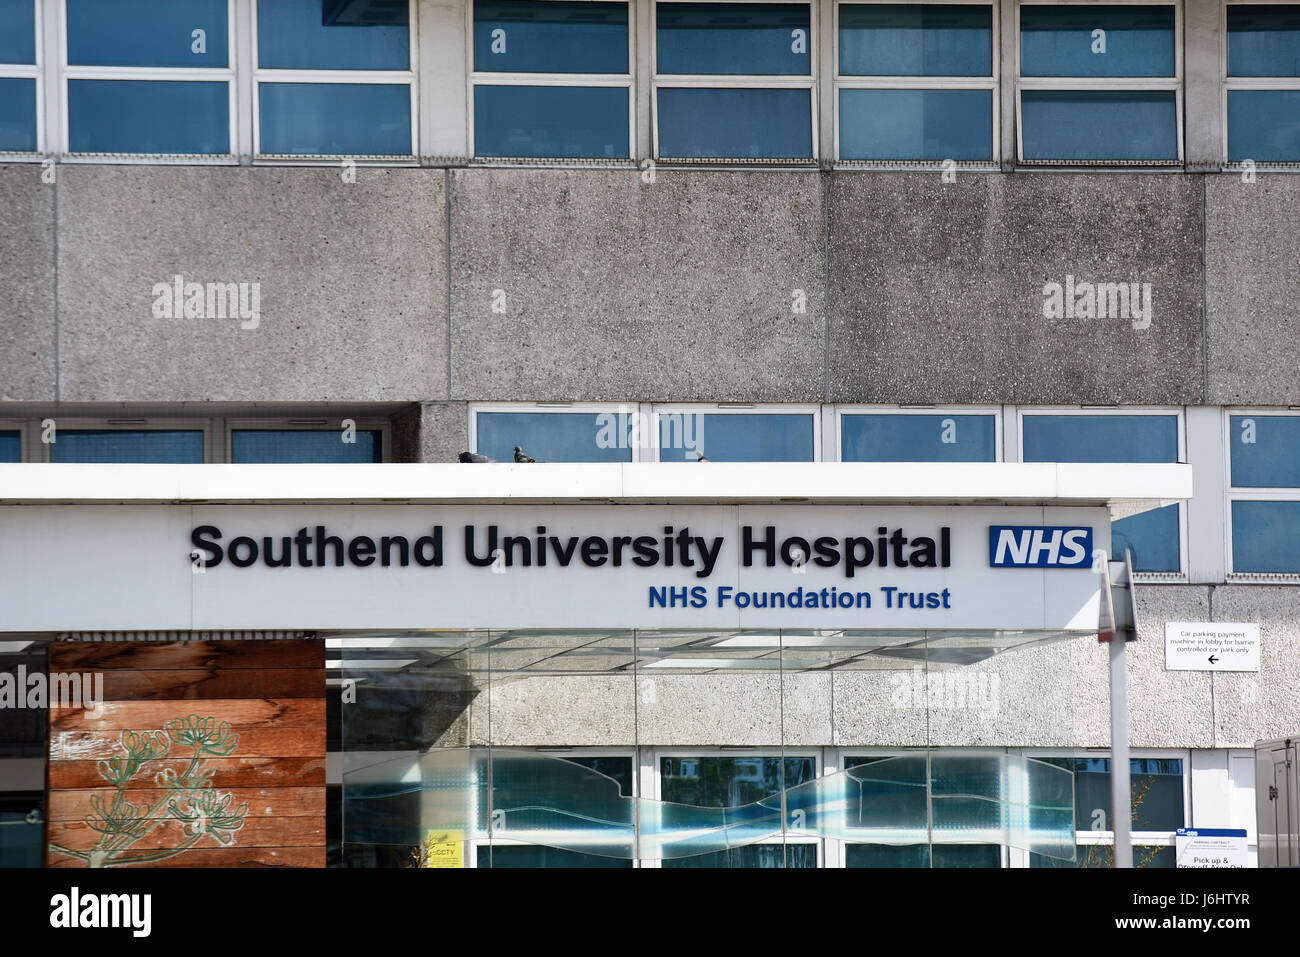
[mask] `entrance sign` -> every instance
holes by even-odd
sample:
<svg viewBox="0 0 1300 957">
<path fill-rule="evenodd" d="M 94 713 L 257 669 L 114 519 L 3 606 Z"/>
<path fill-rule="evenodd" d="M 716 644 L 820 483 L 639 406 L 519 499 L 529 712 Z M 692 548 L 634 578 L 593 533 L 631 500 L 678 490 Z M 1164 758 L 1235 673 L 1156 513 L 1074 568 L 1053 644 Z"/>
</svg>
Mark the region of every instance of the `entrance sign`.
<svg viewBox="0 0 1300 957">
<path fill-rule="evenodd" d="M 730 628 L 1064 630 L 1096 632 L 1101 578 L 1092 566 L 1091 547 L 1109 549 L 1109 513 L 1105 507 L 789 505 L 67 505 L 0 508 L 0 631 L 484 628 Z M 990 565 L 989 542 L 994 528 L 1027 530 L 1023 545 L 1008 538 L 1007 556 L 1024 554 L 1023 564 Z M 1063 561 L 1086 549 L 1087 562 Z"/>
<path fill-rule="evenodd" d="M 1181 868 L 1248 868 L 1247 833 L 1246 829 L 1216 829 L 1179 827 L 1176 832 L 1176 867 Z"/>
<path fill-rule="evenodd" d="M 1165 626 L 1165 646 L 1166 670 L 1248 672 L 1258 672 L 1260 668 L 1260 627 L 1258 623 L 1192 622 L 1167 622 Z"/>
</svg>

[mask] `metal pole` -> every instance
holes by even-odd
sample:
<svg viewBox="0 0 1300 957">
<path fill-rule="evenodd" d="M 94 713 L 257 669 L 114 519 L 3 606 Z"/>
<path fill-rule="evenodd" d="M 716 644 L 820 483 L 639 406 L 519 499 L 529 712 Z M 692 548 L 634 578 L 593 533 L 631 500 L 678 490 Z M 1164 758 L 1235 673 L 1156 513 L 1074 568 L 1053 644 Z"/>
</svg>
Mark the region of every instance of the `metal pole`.
<svg viewBox="0 0 1300 957">
<path fill-rule="evenodd" d="M 1110 643 L 1111 776 L 1112 822 L 1114 837 L 1114 868 L 1132 868 L 1130 762 L 1129 751 L 1127 701 L 1126 644 L 1121 632 Z"/>
</svg>

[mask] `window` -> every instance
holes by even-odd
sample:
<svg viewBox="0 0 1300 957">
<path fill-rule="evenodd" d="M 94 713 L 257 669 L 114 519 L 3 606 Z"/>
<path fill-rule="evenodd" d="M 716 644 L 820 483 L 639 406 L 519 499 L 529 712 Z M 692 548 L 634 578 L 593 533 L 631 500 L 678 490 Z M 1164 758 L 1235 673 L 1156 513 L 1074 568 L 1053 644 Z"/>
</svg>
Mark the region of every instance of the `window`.
<svg viewBox="0 0 1300 957">
<path fill-rule="evenodd" d="M 629 159 L 632 150 L 629 3 L 615 0 L 475 0 L 473 14 L 473 104 L 474 156 Z"/>
<path fill-rule="evenodd" d="M 606 410 L 598 406 L 565 408 L 560 410 L 524 410 L 517 407 L 491 407 L 472 410 L 470 442 L 475 451 L 499 462 L 513 462 L 516 445 L 525 454 L 539 461 L 558 462 L 632 462 L 638 443 L 648 444 L 638 433 L 641 415 L 624 407 Z"/>
<path fill-rule="evenodd" d="M 656 409 L 659 462 L 697 462 L 701 454 L 711 462 L 785 462 L 818 460 L 819 433 L 817 412 L 811 408 L 779 413 L 734 410 L 695 406 L 665 406 Z"/>
<path fill-rule="evenodd" d="M 21 438 L 21 432 L 16 430 L 0 431 L 0 463 L 16 463 L 22 461 Z"/>
<path fill-rule="evenodd" d="M 1145 463 L 1182 461 L 1180 418 L 1177 414 L 1053 414 L 1034 413 L 1021 415 L 1022 460 L 1028 462 L 1094 462 Z M 1112 556 L 1122 560 L 1126 549 L 1132 550 L 1134 571 L 1175 574 L 1181 572 L 1181 505 L 1176 504 L 1144 512 L 1112 523 Z"/>
<path fill-rule="evenodd" d="M 1231 528 L 1231 572 L 1240 575 L 1300 575 L 1300 414 L 1229 414 L 1229 505 Z"/>
<path fill-rule="evenodd" d="M 0 868 L 38 868 L 43 866 L 44 844 L 44 824 L 43 812 L 45 796 L 42 791 L 30 792 L 0 792 Z"/>
<path fill-rule="evenodd" d="M 59 429 L 55 435 L 54 440 L 46 445 L 50 462 L 112 463 L 154 464 L 159 463 L 188 464 L 204 462 L 204 431 L 198 430 Z"/>
<path fill-rule="evenodd" d="M 655 76 L 654 103 L 657 156 L 667 159 L 725 159 L 810 161 L 814 156 L 812 51 L 816 36 L 810 3 L 771 3 L 655 2 Z"/>
<path fill-rule="evenodd" d="M 93 0 L 65 0 L 64 123 L 69 152 L 84 154 L 137 154 L 229 157 L 233 153 L 234 77 L 227 0 L 120 0 L 111 4 Z"/>
<path fill-rule="evenodd" d="M 234 429 L 231 436 L 231 462 L 236 463 L 375 463 L 383 461 L 382 433 L 375 430 L 354 430 L 266 429 Z"/>
<path fill-rule="evenodd" d="M 993 10 L 987 3 L 845 3 L 838 5 L 838 71 L 836 81 L 838 113 L 838 158 L 847 161 L 922 161 L 991 162 L 994 158 L 996 121 Z"/>
<path fill-rule="evenodd" d="M 839 416 L 840 460 L 854 462 L 990 462 L 998 461 L 1000 444 L 997 413 L 964 411 L 888 412 L 841 412 Z"/>
<path fill-rule="evenodd" d="M 294 156 L 413 157 L 415 140 L 414 54 L 409 3 L 371 4 L 324 3 L 319 0 L 256 0 L 256 150 L 259 155 L 290 157 Z"/>
<path fill-rule="evenodd" d="M 1171 4 L 1110 4 L 1064 5 L 1048 3 L 1022 3 L 1019 8 L 1019 55 L 1018 126 L 1021 160 L 1028 163 L 1058 163 L 1173 164 L 1181 161 L 1181 52 L 1174 39 L 1179 33 L 1177 8 Z"/>
<path fill-rule="evenodd" d="M 1227 156 L 1229 162 L 1279 163 L 1300 161 L 1300 5 L 1264 4 L 1228 4 L 1226 8 L 1227 38 L 1227 77 L 1225 97 Z"/>
<path fill-rule="evenodd" d="M 41 84 L 40 62 L 37 41 L 37 0 L 0 0 L 0 153 L 36 153 L 42 150 L 42 138 L 38 121 Z"/>
</svg>

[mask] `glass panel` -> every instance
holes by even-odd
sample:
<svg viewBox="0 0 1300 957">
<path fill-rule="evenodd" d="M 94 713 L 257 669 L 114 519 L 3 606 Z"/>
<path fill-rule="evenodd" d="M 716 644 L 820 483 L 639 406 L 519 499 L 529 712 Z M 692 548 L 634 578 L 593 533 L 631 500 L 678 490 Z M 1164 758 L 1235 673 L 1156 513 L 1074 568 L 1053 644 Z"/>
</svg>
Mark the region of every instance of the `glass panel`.
<svg viewBox="0 0 1300 957">
<path fill-rule="evenodd" d="M 261 152 L 265 154 L 320 155 L 411 155 L 410 88 L 408 84 L 359 84 L 267 83 L 259 83 L 260 107 Z"/>
<path fill-rule="evenodd" d="M 1300 5 L 1262 5 L 1228 4 L 1227 9 L 1227 71 L 1229 76 L 1300 76 Z"/>
<path fill-rule="evenodd" d="M 347 15 L 350 4 L 336 0 L 258 0 L 258 67 L 263 69 L 404 70 L 409 69 L 409 10 L 405 2 L 384 4 L 381 22 L 356 22 Z M 371 13 L 379 5 L 370 4 Z"/>
<path fill-rule="evenodd" d="M 664 860 L 660 865 L 664 868 L 816 868 L 818 864 L 817 845 L 804 843 L 788 843 L 783 844 L 756 844 L 683 858 Z"/>
<path fill-rule="evenodd" d="M 810 71 L 809 47 L 810 9 L 807 3 L 774 3 L 768 4 L 659 2 L 656 6 L 657 73 L 661 74 L 774 75 L 808 75 Z"/>
<path fill-rule="evenodd" d="M 953 414 L 887 414 L 846 414 L 841 417 L 841 457 L 843 461 L 881 462 L 996 461 L 996 423 L 993 415 Z"/>
<path fill-rule="evenodd" d="M 1131 551 L 1134 569 L 1143 572 L 1177 572 L 1181 569 L 1179 513 L 1179 505 L 1169 505 L 1112 522 L 1112 554 L 1116 560 L 1122 560 L 1127 550 Z"/>
<path fill-rule="evenodd" d="M 588 2 L 581 0 L 474 0 L 474 69 L 487 72 L 627 74 L 628 70 L 628 7 L 626 3 Z"/>
<path fill-rule="evenodd" d="M 845 867 L 850 868 L 928 868 L 930 864 L 930 848 L 928 844 L 895 845 L 869 844 L 849 844 L 845 846 Z"/>
<path fill-rule="evenodd" d="M 581 87 L 477 85 L 475 89 L 475 156 L 578 158 L 627 158 L 629 154 L 629 95 L 626 87 Z"/>
<path fill-rule="evenodd" d="M 51 462 L 110 463 L 141 463 L 201 464 L 204 460 L 203 431 L 181 431 L 59 430 L 49 448 Z"/>
<path fill-rule="evenodd" d="M 839 69 L 841 75 L 908 76 L 992 76 L 992 6 L 959 4 L 844 4 L 839 7 Z"/>
<path fill-rule="evenodd" d="M 700 453 L 712 461 L 812 461 L 814 449 L 814 419 L 812 415 L 778 414 L 761 414 L 661 413 L 659 417 L 660 461 L 696 461 Z"/>
<path fill-rule="evenodd" d="M 229 154 L 229 95 L 227 82 L 111 80 L 68 79 L 70 147 L 75 153 Z M 166 122 L 159 122 L 160 115 L 168 118 Z"/>
<path fill-rule="evenodd" d="M 1300 501 L 1233 501 L 1232 506 L 1232 544 L 1234 572 L 1293 574 L 1300 573 Z"/>
<path fill-rule="evenodd" d="M 1236 487 L 1300 487 L 1300 416 L 1253 415 L 1249 416 L 1232 416 L 1230 426 L 1231 448 L 1231 484 Z"/>
<path fill-rule="evenodd" d="M 1098 845 L 1090 844 L 1079 846 L 1077 862 L 1050 858 L 1030 852 L 1030 868 L 1113 868 L 1113 845 Z M 1134 868 L 1176 868 L 1176 848 L 1172 846 L 1145 845 L 1134 844 L 1132 848 L 1132 859 Z"/>
<path fill-rule="evenodd" d="M 1229 90 L 1227 94 L 1228 122 L 1228 159 L 1234 163 L 1251 158 L 1257 162 L 1291 162 L 1300 160 L 1300 91 L 1288 90 Z"/>
<path fill-rule="evenodd" d="M 937 160 L 978 161 L 992 159 L 992 92 L 988 90 L 893 90 L 841 90 L 840 95 L 840 154 L 846 160 Z"/>
<path fill-rule="evenodd" d="M 518 845 L 494 843 L 490 845 L 479 845 L 476 849 L 476 863 L 477 867 L 510 868 L 632 868 L 633 860 L 607 857 L 540 845 Z"/>
<path fill-rule="evenodd" d="M 42 792 L 0 794 L 0 868 L 38 868 L 43 866 L 43 841 L 44 829 L 42 813 L 44 798 Z"/>
<path fill-rule="evenodd" d="M 16 431 L 5 431 L 0 433 L 0 462 L 11 463 L 21 462 L 21 434 Z"/>
<path fill-rule="evenodd" d="M 660 156 L 682 158 L 812 158 L 810 91 L 801 89 L 732 89 L 660 88 L 658 92 L 658 151 Z"/>
<path fill-rule="evenodd" d="M 185 68 L 206 67 L 226 67 L 228 63 L 227 0 L 114 0 L 110 4 L 99 0 L 67 0 L 68 60 L 69 65 Z"/>
<path fill-rule="evenodd" d="M 1130 785 L 1133 805 L 1132 831 L 1173 831 L 1184 825 L 1183 800 L 1182 760 L 1170 758 L 1130 758 Z M 1075 828 L 1081 831 L 1108 831 L 1113 829 L 1109 758 L 1078 757 L 1074 758 L 1043 758 L 1043 762 L 1072 771 L 1075 776 Z"/>
<path fill-rule="evenodd" d="M 232 445 L 231 462 L 236 463 L 376 463 L 382 461 L 382 432 L 370 430 L 356 431 L 352 436 L 355 442 L 344 441 L 348 434 L 340 430 L 241 430 L 232 430 Z"/>
<path fill-rule="evenodd" d="M 1176 97 L 1174 91 L 1052 91 L 1026 90 L 1021 93 L 1024 155 L 1026 160 L 1178 160 Z"/>
<path fill-rule="evenodd" d="M 1023 76 L 1102 77 L 1171 77 L 1175 71 L 1174 32 L 1174 9 L 1172 5 L 1075 5 L 1027 4 L 1020 6 L 1021 40 L 1021 72 Z"/>
<path fill-rule="evenodd" d="M 631 462 L 630 415 L 610 413 L 481 413 L 477 414 L 477 452 L 502 462 L 514 462 L 514 447 L 519 446 L 525 454 L 539 461 L 566 462 Z"/>
<path fill-rule="evenodd" d="M 15 64 L 35 64 L 35 5 L 33 0 L 0 0 L 0 24 L 4 25 L 0 32 L 0 63 Z"/>
<path fill-rule="evenodd" d="M 1001 868 L 1001 853 L 999 845 L 954 845 L 936 844 L 933 848 L 933 868 Z"/>
<path fill-rule="evenodd" d="M 0 78 L 0 151 L 33 152 L 37 149 L 36 108 L 36 82 L 34 78 Z"/>
</svg>

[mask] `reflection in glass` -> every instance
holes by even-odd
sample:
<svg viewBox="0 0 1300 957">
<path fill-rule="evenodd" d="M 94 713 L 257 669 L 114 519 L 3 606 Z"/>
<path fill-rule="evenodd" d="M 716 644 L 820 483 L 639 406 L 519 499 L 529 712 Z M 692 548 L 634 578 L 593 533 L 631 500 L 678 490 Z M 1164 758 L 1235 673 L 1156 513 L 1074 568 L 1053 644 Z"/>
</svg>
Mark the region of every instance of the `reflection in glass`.
<svg viewBox="0 0 1300 957">
<path fill-rule="evenodd" d="M 1227 75 L 1233 77 L 1300 76 L 1300 6 L 1289 4 L 1234 4 L 1227 4 Z"/>
<path fill-rule="evenodd" d="M 992 74 L 992 5 L 955 4 L 845 4 L 839 6 L 839 68 L 841 75 L 903 76 L 961 76 L 986 77 Z"/>
<path fill-rule="evenodd" d="M 539 461 L 558 462 L 629 462 L 632 458 L 631 418 L 629 414 L 603 413 L 585 413 L 481 412 L 476 415 L 477 449 L 479 453 L 502 462 L 514 462 L 514 446 L 520 446 L 525 453 Z"/>
<path fill-rule="evenodd" d="M 1137 831 L 1173 831 L 1184 825 L 1182 759 L 1162 758 L 1130 758 L 1130 767 L 1133 808 L 1132 830 Z M 1075 826 L 1077 830 L 1112 830 L 1110 767 L 1110 759 L 1102 757 L 1076 757 L 1072 758 L 1043 758 L 1044 762 L 1072 771 L 1075 777 Z"/>
<path fill-rule="evenodd" d="M 628 71 L 628 7 L 627 3 L 599 2 L 592 0 L 474 0 L 474 69 L 481 72 L 624 74 Z"/>
<path fill-rule="evenodd" d="M 1090 4 L 1084 5 L 1025 4 L 1020 6 L 1021 43 L 1021 72 L 1023 76 L 1076 77 L 1171 77 L 1175 69 L 1173 5 Z"/>
<path fill-rule="evenodd" d="M 810 71 L 809 43 L 810 7 L 805 3 L 704 3 L 660 2 L 656 5 L 656 70 L 660 74 L 758 75 L 808 75 Z"/>
<path fill-rule="evenodd" d="M 227 154 L 231 152 L 229 134 L 229 88 L 227 82 L 138 80 L 96 80 L 71 78 L 67 80 L 70 148 L 74 153 Z"/>
<path fill-rule="evenodd" d="M 382 22 L 357 23 L 345 19 L 349 4 L 316 0 L 258 0 L 257 65 L 260 69 L 337 70 L 405 70 L 409 68 L 409 11 L 405 2 L 389 3 L 382 7 Z M 374 13 L 380 5 L 371 3 L 369 10 Z"/>
</svg>

